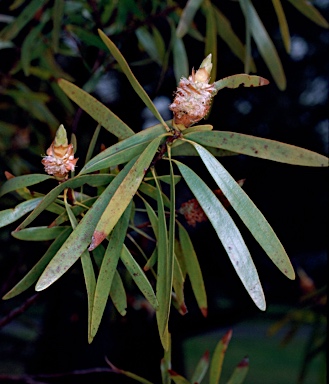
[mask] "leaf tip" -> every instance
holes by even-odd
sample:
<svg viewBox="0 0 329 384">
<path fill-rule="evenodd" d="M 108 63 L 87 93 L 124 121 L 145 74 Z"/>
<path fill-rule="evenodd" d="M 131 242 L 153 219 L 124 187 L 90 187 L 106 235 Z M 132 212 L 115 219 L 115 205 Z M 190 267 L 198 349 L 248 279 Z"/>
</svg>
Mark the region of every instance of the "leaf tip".
<svg viewBox="0 0 329 384">
<path fill-rule="evenodd" d="M 200 309 L 202 314 L 206 319 L 208 315 L 208 308 L 206 307 L 202 307 Z"/>
<path fill-rule="evenodd" d="M 91 243 L 88 249 L 88 251 L 92 251 L 93 250 L 106 238 L 106 234 L 103 232 L 98 231 L 94 231 L 94 234 L 93 234 Z"/>
<path fill-rule="evenodd" d="M 229 346 L 228 345 L 231 339 L 233 331 L 232 330 L 231 328 L 230 330 L 228 330 L 222 338 L 222 341 L 225 346 Z"/>
<path fill-rule="evenodd" d="M 237 367 L 240 368 L 248 367 L 249 365 L 249 359 L 246 355 L 240 362 Z"/>
</svg>

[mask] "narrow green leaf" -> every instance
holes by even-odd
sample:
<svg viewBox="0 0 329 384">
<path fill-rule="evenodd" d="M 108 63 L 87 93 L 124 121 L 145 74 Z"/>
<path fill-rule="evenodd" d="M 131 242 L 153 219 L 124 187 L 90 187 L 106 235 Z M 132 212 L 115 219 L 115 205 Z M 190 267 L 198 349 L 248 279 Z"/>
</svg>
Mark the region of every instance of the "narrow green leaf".
<svg viewBox="0 0 329 384">
<path fill-rule="evenodd" d="M 24 229 L 18 232 L 13 231 L 12 236 L 16 238 L 16 239 L 30 241 L 43 241 L 52 240 L 56 238 L 60 234 L 68 228 L 64 226 L 50 228 L 45 226 L 41 226 L 39 227 L 33 227 Z"/>
<path fill-rule="evenodd" d="M 170 377 L 174 382 L 176 384 L 193 384 L 185 378 L 174 371 L 173 370 L 169 370 Z"/>
<path fill-rule="evenodd" d="M 0 34 L 0 40 L 10 40 L 14 39 L 17 35 L 25 26 L 28 22 L 32 20 L 36 12 L 48 2 L 48 0 L 30 0 L 27 4 L 19 14 L 15 20 L 4 28 L 2 30 Z"/>
<path fill-rule="evenodd" d="M 191 380 L 192 383 L 198 384 L 202 382 L 203 378 L 204 378 L 209 366 L 209 351 L 206 351 L 199 361 L 193 373 Z"/>
<path fill-rule="evenodd" d="M 239 231 L 231 217 L 208 186 L 204 183 L 202 179 L 189 168 L 180 162 L 175 161 L 179 169 L 187 184 L 198 201 L 213 226 L 227 253 L 238 275 L 250 296 L 253 300 L 259 309 L 264 310 L 266 309 L 265 299 L 257 271 L 249 252 Z"/>
<path fill-rule="evenodd" d="M 157 199 L 157 188 L 153 186 L 148 183 L 142 182 L 139 188 L 139 191 L 150 197 L 155 200 Z M 170 206 L 170 200 L 163 192 L 162 195 L 163 201 L 165 206 L 169 208 Z"/>
<path fill-rule="evenodd" d="M 246 87 L 255 87 L 267 85 L 270 84 L 268 80 L 262 77 L 253 75 L 241 74 L 237 74 L 235 75 L 229 76 L 219 80 L 215 82 L 215 91 L 216 93 L 220 90 L 226 87 L 229 88 L 237 88 L 241 86 Z"/>
<path fill-rule="evenodd" d="M 113 179 L 115 175 L 102 174 L 104 175 L 90 175 L 78 176 L 68 180 L 60 184 L 54 188 L 44 197 L 40 203 L 31 213 L 16 229 L 16 232 L 24 228 L 28 225 L 45 209 L 49 209 L 51 205 L 56 199 L 61 192 L 66 188 L 72 188 L 72 189 L 80 187 L 81 185 L 88 184 L 92 186 L 97 186 L 106 184 L 110 183 Z"/>
<path fill-rule="evenodd" d="M 77 38 L 82 41 L 81 42 L 86 44 L 88 46 L 93 46 L 97 48 L 105 51 L 106 50 L 106 46 L 100 38 L 92 32 L 90 32 L 84 28 L 80 27 L 79 26 L 70 24 L 66 26 L 67 31 L 71 32 L 72 33 L 77 36 Z"/>
<path fill-rule="evenodd" d="M 284 274 L 290 279 L 295 279 L 295 273 L 289 258 L 275 233 L 265 218 L 252 201 L 230 174 L 225 169 L 218 160 L 214 157 L 204 148 L 201 145 L 193 144 L 197 150 L 200 156 L 216 183 L 249 230 L 273 262 L 279 269 Z"/>
<path fill-rule="evenodd" d="M 91 329 L 92 313 L 94 297 L 95 293 L 96 281 L 93 265 L 90 256 L 89 252 L 85 250 L 81 256 L 81 261 L 83 272 L 86 288 L 87 293 L 88 309 L 88 338 L 89 344 L 92 340 L 91 333 Z M 73 230 L 77 227 L 78 223 L 76 218 L 69 205 L 66 200 L 66 196 L 67 190 L 65 190 L 64 195 L 64 201 L 66 210 Z"/>
<path fill-rule="evenodd" d="M 161 188 L 156 176 L 154 168 L 151 168 L 152 173 L 155 180 L 158 192 L 157 198 L 158 216 L 158 232 L 157 236 L 158 244 L 157 282 L 156 285 L 156 295 L 157 299 L 160 304 L 159 310 L 156 313 L 157 320 L 160 338 L 164 349 L 168 351 L 170 342 L 168 328 L 168 324 L 172 292 L 173 272 L 173 259 L 170 259 L 170 256 L 173 256 L 169 251 L 167 227 Z"/>
<path fill-rule="evenodd" d="M 272 0 L 273 5 L 279 22 L 279 25 L 282 39 L 287 53 L 290 53 L 290 36 L 288 24 L 285 15 L 282 5 L 280 0 Z"/>
<path fill-rule="evenodd" d="M 189 75 L 189 66 L 187 54 L 183 40 L 177 37 L 174 39 L 173 48 L 173 65 L 176 82 L 178 84 L 182 76 L 183 77 L 187 78 Z"/>
<path fill-rule="evenodd" d="M 131 158 L 138 155 L 149 145 L 152 140 L 165 133 L 166 131 L 160 123 L 156 125 L 148 128 L 135 134 L 128 138 L 117 143 L 106 149 L 91 159 L 82 169 L 79 174 L 94 172 L 112 166 L 121 164 L 131 160 Z"/>
<path fill-rule="evenodd" d="M 214 147 L 223 149 L 246 155 L 294 165 L 320 167 L 328 166 L 329 162 L 328 158 L 315 152 L 288 144 L 276 141 L 238 133 L 223 131 L 213 131 L 211 132 L 197 132 L 186 135 L 186 138 L 190 139 L 204 146 Z"/>
<path fill-rule="evenodd" d="M 204 317 L 207 317 L 208 309 L 206 292 L 201 270 L 198 259 L 196 254 L 191 240 L 188 233 L 182 224 L 178 223 L 180 245 L 186 268 L 187 273 L 189 276 L 193 292 L 197 301 L 199 307 Z"/>
<path fill-rule="evenodd" d="M 62 21 L 64 14 L 64 10 L 65 4 L 64 0 L 55 0 L 54 5 L 52 11 L 53 24 L 52 37 L 52 42 L 54 53 L 58 53 L 59 44 L 61 29 L 62 31 Z"/>
<path fill-rule="evenodd" d="M 103 41 L 114 57 L 118 62 L 122 70 L 127 77 L 134 90 L 153 114 L 161 123 L 165 127 L 168 132 L 169 128 L 151 100 L 143 88 L 139 83 L 136 78 L 131 71 L 128 64 L 117 47 L 115 45 L 106 35 L 105 33 L 100 30 L 98 30 L 100 36 Z"/>
<path fill-rule="evenodd" d="M 164 60 L 166 56 L 166 47 L 163 36 L 162 35 L 158 29 L 154 26 L 152 26 L 153 37 L 160 61 L 160 65 L 166 65 L 164 62 Z"/>
<path fill-rule="evenodd" d="M 145 274 L 139 265 L 135 260 L 128 249 L 124 244 L 120 256 L 121 260 L 125 266 L 138 287 L 152 307 L 156 310 L 158 309 L 159 305 L 158 301 L 155 295 L 152 287 L 150 283 Z"/>
<path fill-rule="evenodd" d="M 229 20 L 224 15 L 216 6 L 212 5 L 216 21 L 217 31 L 218 34 L 221 38 L 230 48 L 233 53 L 244 63 L 246 53 L 245 52 L 245 48 L 243 44 L 239 38 L 235 33 L 232 28 Z M 256 67 L 254 62 L 251 57 L 250 66 L 251 72 L 256 72 Z"/>
<path fill-rule="evenodd" d="M 184 284 L 185 280 L 178 260 L 175 254 L 174 255 L 173 280 L 173 288 L 175 293 L 175 297 L 172 298 L 176 301 L 177 308 L 178 310 L 181 315 L 185 315 L 187 312 L 187 308 L 185 303 L 184 292 Z"/>
<path fill-rule="evenodd" d="M 108 205 L 104 211 L 96 227 L 92 238 L 92 242 L 89 248 L 91 250 L 101 243 L 111 231 L 134 196 L 155 154 L 162 139 L 162 137 L 158 137 L 151 142 L 136 161 L 127 175 L 115 192 Z"/>
<path fill-rule="evenodd" d="M 19 204 L 14 208 L 7 209 L 2 211 L 0 211 L 0 228 L 5 226 L 14 222 L 23 216 L 27 213 L 31 211 L 39 204 L 42 199 L 43 198 L 34 198 L 36 199 L 31 199 L 23 202 Z"/>
<path fill-rule="evenodd" d="M 172 151 L 172 156 L 176 157 L 177 156 L 196 156 L 198 155 L 194 148 L 189 145 L 186 143 L 182 143 L 181 145 L 177 146 L 173 146 Z M 228 156 L 233 156 L 237 155 L 237 153 L 222 149 L 220 149 L 212 147 L 207 147 L 207 148 L 213 155 L 217 157 Z M 178 140 L 181 141 L 183 140 Z"/>
<path fill-rule="evenodd" d="M 43 20 L 45 21 L 41 22 L 34 28 L 30 31 L 24 40 L 22 44 L 21 51 L 21 63 L 23 71 L 25 76 L 29 76 L 30 74 L 30 65 L 31 61 L 33 58 L 32 54 L 35 47 L 41 39 L 40 35 L 43 28 L 48 20 Z"/>
<path fill-rule="evenodd" d="M 206 42 L 205 46 L 204 55 L 206 57 L 210 54 L 212 54 L 212 64 L 213 64 L 211 72 L 211 78 L 213 82 L 216 78 L 217 66 L 217 27 L 214 9 L 210 0 L 207 0 L 202 2 L 202 8 L 206 18 Z"/>
<path fill-rule="evenodd" d="M 241 7 L 246 19 L 249 23 L 250 30 L 261 56 L 265 62 L 273 77 L 277 85 L 280 90 L 285 90 L 286 86 L 286 80 L 282 64 L 278 55 L 277 51 L 264 26 L 255 9 L 250 0 L 239 0 Z"/>
<path fill-rule="evenodd" d="M 147 271 L 151 269 L 155 264 L 157 260 L 158 254 L 158 250 L 156 246 L 154 250 L 152 253 L 152 254 L 143 268 L 144 271 Z"/>
<path fill-rule="evenodd" d="M 140 26 L 135 32 L 139 42 L 153 61 L 154 61 L 158 64 L 161 65 L 162 61 L 158 51 L 154 37 L 152 35 L 145 26 Z"/>
<path fill-rule="evenodd" d="M 36 286 L 36 290 L 39 291 L 45 289 L 58 279 L 74 264 L 90 243 L 94 229 L 102 213 L 120 184 L 127 174 L 135 162 L 135 158 L 129 162 L 108 186 L 89 210 L 67 240 L 56 254 L 41 276 Z"/>
<path fill-rule="evenodd" d="M 0 188 L 0 197 L 1 197 L 7 193 L 15 191 L 22 188 L 37 184 L 41 182 L 49 179 L 53 179 L 53 177 L 48 175 L 42 174 L 32 174 L 30 175 L 26 175 L 14 177 L 4 182 Z"/>
<path fill-rule="evenodd" d="M 85 163 L 86 165 L 91 158 L 93 154 L 98 137 L 101 129 L 101 126 L 102 125 L 98 124 L 95 130 L 91 140 L 89 144 L 86 156 Z"/>
<path fill-rule="evenodd" d="M 63 231 L 59 235 L 53 242 L 42 257 L 34 266 L 3 298 L 5 300 L 12 298 L 23 292 L 33 285 L 38 279 L 45 268 L 62 245 L 65 242 L 72 230 L 69 226 Z"/>
<path fill-rule="evenodd" d="M 68 81 L 64 79 L 59 79 L 58 82 L 59 87 L 63 90 L 68 97 L 73 101 L 82 109 L 90 115 L 94 120 L 100 124 L 111 133 L 117 137 L 121 140 L 131 136 L 135 133 L 109 109 L 104 105 L 92 96 L 80 88 Z"/>
<path fill-rule="evenodd" d="M 126 315 L 127 303 L 127 298 L 123 284 L 122 280 L 117 270 L 116 270 L 114 274 L 111 286 L 110 293 L 111 300 L 121 316 L 125 316 Z"/>
<path fill-rule="evenodd" d="M 210 365 L 209 384 L 218 384 L 219 382 L 222 370 L 223 363 L 226 351 L 228 347 L 228 345 L 232 336 L 232 330 L 229 330 L 218 343 L 215 348 L 211 361 Z"/>
<path fill-rule="evenodd" d="M 329 28 L 329 24 L 316 8 L 310 2 L 306 0 L 289 0 L 292 5 L 308 18 L 320 26 L 325 28 Z"/>
<path fill-rule="evenodd" d="M 92 311 L 91 330 L 91 337 L 90 342 L 96 334 L 100 324 L 110 292 L 114 275 L 116 270 L 118 261 L 120 257 L 121 251 L 126 234 L 128 226 L 130 214 L 131 206 L 125 211 L 114 228 L 109 240 L 100 269 L 96 287 Z"/>
<path fill-rule="evenodd" d="M 233 372 L 232 376 L 230 378 L 227 382 L 227 384 L 242 384 L 244 381 L 247 375 L 249 368 L 249 360 L 246 356 L 238 365 Z"/>
<path fill-rule="evenodd" d="M 194 17 L 200 6 L 202 2 L 202 0 L 188 0 L 182 14 L 177 27 L 176 33 L 177 37 L 182 38 L 187 32 Z"/>
</svg>

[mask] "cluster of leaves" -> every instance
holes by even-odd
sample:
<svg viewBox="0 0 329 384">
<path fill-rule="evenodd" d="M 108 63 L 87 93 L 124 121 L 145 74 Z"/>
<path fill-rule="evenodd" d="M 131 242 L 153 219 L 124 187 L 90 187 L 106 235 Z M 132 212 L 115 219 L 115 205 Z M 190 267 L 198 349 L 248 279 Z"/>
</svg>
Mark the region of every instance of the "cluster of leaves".
<svg viewBox="0 0 329 384">
<path fill-rule="evenodd" d="M 4 226 L 31 212 L 12 234 L 16 239 L 37 241 L 54 240 L 45 254 L 23 279 L 5 295 L 4 299 L 12 298 L 36 283 L 36 291 L 44 290 L 60 278 L 77 260 L 81 260 L 88 298 L 88 341 L 92 341 L 99 327 L 109 296 L 120 314 L 125 315 L 127 304 L 126 293 L 117 268 L 120 259 L 146 299 L 155 310 L 161 342 L 165 350 L 169 350 L 170 340 L 168 321 L 172 303 L 183 315 L 186 311 L 184 300 L 184 281 L 189 277 L 196 300 L 203 315 L 207 316 L 207 301 L 201 269 L 188 232 L 176 217 L 175 202 L 175 185 L 183 177 L 213 226 L 246 290 L 259 309 L 265 310 L 266 306 L 264 294 L 255 265 L 238 228 L 227 211 L 207 184 L 187 165 L 177 160 L 177 156 L 199 156 L 208 171 L 233 208 L 269 257 L 282 273 L 292 280 L 296 277 L 285 250 L 265 218 L 238 184 L 215 157 L 236 154 L 242 154 L 296 165 L 320 167 L 328 165 L 328 158 L 308 150 L 282 143 L 232 132 L 214 131 L 210 125 L 193 126 L 181 132 L 174 128 L 171 121 L 165 122 L 145 91 L 136 79 L 117 47 L 103 32 L 98 31 L 102 40 L 117 61 L 136 92 L 160 123 L 136 134 L 110 110 L 88 93 L 63 78 L 57 83 L 67 96 L 92 117 L 98 124 L 87 155 L 86 163 L 77 175 L 51 189 L 46 195 L 30 191 L 28 187 L 54 177 L 41 174 L 33 174 L 15 177 L 7 173 L 8 180 L 0 187 L 0 196 L 13 191 L 25 200 L 15 208 L 0 212 L 0 225 Z M 259 77 L 242 74 L 220 80 L 215 83 L 216 92 L 224 87 L 255 86 L 266 84 L 265 80 Z M 95 142 L 101 126 L 121 140 L 92 158 Z M 144 270 L 150 270 L 154 276 L 148 277 L 125 244 L 126 233 L 147 261 Z M 136 202 L 144 204 L 143 210 L 154 232 L 150 235 L 135 225 L 134 218 L 139 210 Z M 131 230 L 154 242 L 153 252 L 149 258 L 131 235 Z M 45 210 L 57 214 L 56 218 L 48 226 L 27 227 Z M 159 160 L 169 162 L 169 175 L 158 176 L 156 170 Z M 96 196 L 92 196 L 85 191 L 87 185 L 97 188 Z M 169 197 L 163 193 L 161 182 L 169 185 L 170 190 Z M 174 174 L 175 166 L 181 175 Z"/>
<path fill-rule="evenodd" d="M 75 111 L 71 102 L 59 88 L 55 79 L 64 78 L 70 81 L 76 80 L 76 70 L 69 70 L 70 66 L 83 68 L 87 74 L 84 78 L 82 86 L 85 91 L 92 92 L 101 78 L 115 62 L 110 58 L 106 61 L 101 60 L 102 54 L 106 49 L 104 43 L 95 35 L 96 29 L 100 28 L 115 41 L 122 41 L 121 37 L 135 34 L 143 59 L 133 64 L 138 65 L 154 62 L 161 66 L 162 76 L 166 72 L 172 60 L 173 69 L 177 80 L 189 74 L 189 64 L 185 38 L 187 35 L 199 44 L 203 44 L 205 57 L 211 52 L 213 56 L 212 79 L 216 78 L 217 58 L 217 38 L 222 39 L 244 66 L 244 73 L 256 72 L 256 66 L 252 54 L 252 39 L 278 87 L 283 90 L 286 86 L 286 79 L 278 52 L 256 9 L 250 0 L 239 0 L 238 4 L 232 1 L 225 9 L 226 16 L 211 0 L 189 0 L 183 8 L 179 2 L 153 0 L 135 1 L 129 0 L 123 1 L 53 0 L 18 0 L 7 3 L 6 12 L 2 14 L 1 21 L 4 25 L 0 33 L 0 48 L 8 59 L 5 74 L 2 79 L 0 93 L 5 96 L 1 109 L 6 112 L 0 122 L 0 133 L 4 139 L 0 146 L 2 155 L 15 173 L 28 173 L 32 166 L 18 156 L 8 152 L 13 144 L 20 149 L 28 148 L 34 154 L 40 154 L 45 142 L 40 124 L 44 124 L 54 133 L 59 124 L 59 115 L 72 118 Z M 311 3 L 305 0 L 287 0 L 295 9 L 320 26 L 327 28 L 328 23 Z M 273 17 L 277 16 L 284 46 L 290 53 L 290 39 L 288 23 L 280 0 L 273 0 Z M 231 25 L 231 19 L 238 14 L 242 15 L 245 20 L 245 34 L 241 37 L 236 25 Z M 24 116 L 24 122 L 18 120 L 18 116 Z M 67 65 L 57 65 L 64 60 Z"/>
<path fill-rule="evenodd" d="M 232 331 L 229 329 L 216 346 L 210 361 L 209 351 L 206 351 L 197 364 L 190 380 L 187 379 L 173 370 L 171 368 L 171 345 L 165 353 L 163 358 L 161 361 L 161 368 L 162 384 L 170 384 L 172 381 L 176 384 L 199 384 L 203 381 L 209 369 L 209 384 L 218 384 L 221 378 L 223 363 L 228 346 L 232 336 Z M 249 359 L 245 356 L 235 369 L 226 384 L 239 384 L 243 383 L 247 375 L 249 368 Z M 133 373 L 115 367 L 111 362 L 107 361 L 113 372 L 127 376 L 143 384 L 152 384 L 151 382 Z"/>
</svg>

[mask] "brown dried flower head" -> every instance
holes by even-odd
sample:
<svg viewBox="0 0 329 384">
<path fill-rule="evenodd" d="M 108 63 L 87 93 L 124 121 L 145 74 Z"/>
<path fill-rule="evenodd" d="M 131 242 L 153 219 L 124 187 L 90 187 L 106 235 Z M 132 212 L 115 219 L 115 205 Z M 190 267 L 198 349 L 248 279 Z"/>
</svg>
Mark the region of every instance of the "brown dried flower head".
<svg viewBox="0 0 329 384">
<path fill-rule="evenodd" d="M 201 120 L 203 118 L 207 116 L 211 105 L 211 102 L 215 88 L 214 84 L 209 84 L 211 68 L 212 68 L 211 57 L 210 53 L 203 61 L 199 69 L 195 73 L 194 68 L 188 79 L 182 77 L 176 91 L 174 101 L 168 108 L 173 111 L 174 115 L 173 124 L 180 129 L 185 129 Z"/>
<path fill-rule="evenodd" d="M 78 158 L 74 158 L 74 149 L 72 144 L 68 144 L 67 135 L 66 131 L 63 125 L 61 124 L 58 129 L 54 140 L 46 152 L 48 155 L 43 157 L 42 162 L 45 168 L 45 172 L 50 175 L 54 175 L 56 179 L 61 182 L 67 180 L 69 172 L 74 170 Z"/>
</svg>

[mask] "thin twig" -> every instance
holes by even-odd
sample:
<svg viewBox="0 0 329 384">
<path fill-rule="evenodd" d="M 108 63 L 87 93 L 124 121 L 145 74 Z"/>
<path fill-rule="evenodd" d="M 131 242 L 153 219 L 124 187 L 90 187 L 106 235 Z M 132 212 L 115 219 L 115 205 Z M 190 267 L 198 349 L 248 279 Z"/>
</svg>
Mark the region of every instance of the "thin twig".
<svg viewBox="0 0 329 384">
<path fill-rule="evenodd" d="M 0 328 L 1 328 L 12 321 L 15 318 L 23 313 L 32 305 L 33 305 L 40 295 L 40 293 L 37 293 L 27 299 L 21 306 L 14 309 L 7 315 L 0 320 Z"/>
</svg>

